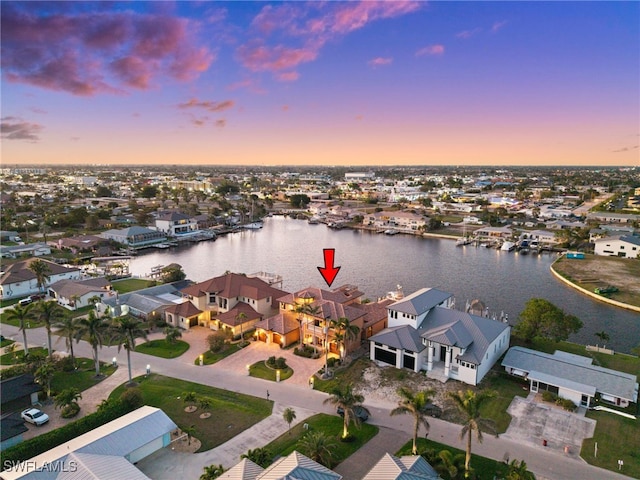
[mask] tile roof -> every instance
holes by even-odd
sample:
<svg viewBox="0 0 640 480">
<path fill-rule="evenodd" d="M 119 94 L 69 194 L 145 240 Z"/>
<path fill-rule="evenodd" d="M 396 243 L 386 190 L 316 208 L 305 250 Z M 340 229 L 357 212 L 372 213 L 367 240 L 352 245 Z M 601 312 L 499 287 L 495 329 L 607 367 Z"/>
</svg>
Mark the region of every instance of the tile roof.
<svg viewBox="0 0 640 480">
<path fill-rule="evenodd" d="M 557 352 L 553 355 L 521 347 L 510 347 L 502 362 L 502 366 L 518 369 L 527 372 L 537 372 L 538 376 L 542 374 L 556 378 L 558 382 L 566 380 L 595 388 L 600 394 L 608 394 L 634 402 L 637 401 L 638 387 L 638 381 L 637 376 L 585 363 L 581 358 L 574 359 L 570 356 Z M 565 382 L 564 386 L 570 387 Z"/>
<path fill-rule="evenodd" d="M 16 262 L 12 264 L 3 266 L 4 273 L 0 277 L 0 284 L 4 285 L 21 282 L 29 280 L 33 280 L 36 278 L 33 272 L 28 268 L 33 261 L 38 260 L 43 262 L 48 266 L 50 271 L 48 274 L 50 276 L 79 271 L 78 267 L 68 268 L 46 260 L 31 258 L 22 261 Z"/>
<path fill-rule="evenodd" d="M 450 293 L 433 288 L 423 288 L 396 302 L 389 306 L 389 309 L 396 311 L 414 315 L 421 315 L 454 295 Z"/>
<path fill-rule="evenodd" d="M 262 320 L 255 325 L 256 329 L 260 328 L 266 331 L 271 331 L 285 336 L 286 334 L 296 330 L 299 328 L 299 324 L 294 315 L 288 312 L 284 312 Z"/>
<path fill-rule="evenodd" d="M 229 273 L 187 287 L 181 290 L 183 293 L 195 297 L 199 297 L 209 293 L 214 293 L 224 298 L 243 297 L 259 300 L 270 297 L 274 301 L 288 293 L 271 286 L 265 282 L 255 277 L 249 277 L 234 273 Z"/>
<path fill-rule="evenodd" d="M 262 314 L 256 312 L 249 304 L 242 302 L 238 302 L 232 309 L 226 312 L 216 315 L 216 318 L 225 324 L 233 327 L 256 319 L 257 318 L 262 318 Z M 244 320 L 237 318 L 242 312 L 246 317 Z"/>
<path fill-rule="evenodd" d="M 85 280 L 74 280 L 64 279 L 54 283 L 47 288 L 54 291 L 59 296 L 65 298 L 70 298 L 75 295 L 82 296 L 92 292 L 103 293 L 105 292 L 107 287 L 112 284 L 105 278 L 102 277 Z"/>
<path fill-rule="evenodd" d="M 170 306 L 165 309 L 165 312 L 174 314 L 180 317 L 189 318 L 203 313 L 189 301 L 184 302 L 179 304 L 175 304 Z"/>
</svg>

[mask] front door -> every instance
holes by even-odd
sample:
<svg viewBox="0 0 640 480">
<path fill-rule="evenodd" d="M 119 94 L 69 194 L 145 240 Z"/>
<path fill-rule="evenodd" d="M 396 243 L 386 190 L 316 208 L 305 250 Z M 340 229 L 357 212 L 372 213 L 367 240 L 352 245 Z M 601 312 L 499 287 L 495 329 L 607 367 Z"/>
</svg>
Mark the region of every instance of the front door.
<svg viewBox="0 0 640 480">
<path fill-rule="evenodd" d="M 446 358 L 447 350 L 445 346 L 441 346 L 440 349 L 440 361 L 445 362 L 446 360 Z"/>
</svg>

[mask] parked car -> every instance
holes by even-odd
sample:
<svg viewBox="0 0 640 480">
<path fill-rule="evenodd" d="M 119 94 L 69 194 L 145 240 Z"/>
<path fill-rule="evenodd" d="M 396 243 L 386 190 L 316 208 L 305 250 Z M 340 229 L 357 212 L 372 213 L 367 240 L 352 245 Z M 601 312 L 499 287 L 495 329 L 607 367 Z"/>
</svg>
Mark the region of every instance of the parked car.
<svg viewBox="0 0 640 480">
<path fill-rule="evenodd" d="M 29 409 L 25 410 L 21 413 L 21 418 L 27 422 L 31 423 L 38 426 L 45 424 L 49 421 L 48 415 L 43 412 L 39 410 L 34 408 Z"/>
<path fill-rule="evenodd" d="M 369 417 L 369 412 L 365 407 L 361 406 L 355 406 L 354 409 L 355 416 L 360 420 L 358 421 L 365 422 Z M 338 407 L 337 410 L 337 414 L 341 416 L 342 418 L 344 415 L 344 411 L 342 407 Z"/>
<path fill-rule="evenodd" d="M 442 409 L 438 406 L 432 403 L 430 403 L 425 406 L 425 412 L 429 415 L 433 417 L 438 418 L 440 417 L 442 413 Z"/>
<path fill-rule="evenodd" d="M 18 302 L 20 306 L 25 306 L 30 304 L 34 301 L 29 297 L 21 299 L 19 302 Z"/>
</svg>

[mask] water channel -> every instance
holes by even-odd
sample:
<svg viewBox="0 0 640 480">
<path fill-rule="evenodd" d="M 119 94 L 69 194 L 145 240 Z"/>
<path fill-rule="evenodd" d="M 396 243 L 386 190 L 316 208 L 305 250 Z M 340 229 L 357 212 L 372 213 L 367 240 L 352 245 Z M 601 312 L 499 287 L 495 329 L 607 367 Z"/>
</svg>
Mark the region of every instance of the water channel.
<svg viewBox="0 0 640 480">
<path fill-rule="evenodd" d="M 585 328 L 569 339 L 576 342 L 595 344 L 598 340 L 594 333 L 605 330 L 611 339 L 607 346 L 626 353 L 640 342 L 640 314 L 592 300 L 560 282 L 551 275 L 549 268 L 556 256 L 551 254 L 529 255 L 471 246 L 458 247 L 453 240 L 402 235 L 389 236 L 356 230 L 332 230 L 322 224 L 310 225 L 305 221 L 282 217 L 265 219 L 264 228 L 257 230 L 246 230 L 221 237 L 217 240 L 163 250 L 152 250 L 133 258 L 130 265 L 131 274 L 147 275 L 154 266 L 180 263 L 190 280 L 202 281 L 222 274 L 226 271 L 248 274 L 263 271 L 283 276 L 283 290 L 294 291 L 308 286 L 327 287 L 316 267 L 324 265 L 323 248 L 335 248 L 335 264 L 341 268 L 332 287 L 347 284 L 357 285 L 372 301 L 401 285 L 406 295 L 422 287 L 434 287 L 455 294 L 456 308 L 463 309 L 466 302 L 477 298 L 483 301 L 491 313 L 506 313 L 512 325 L 528 299 L 537 297 L 546 299 L 582 320 Z"/>
</svg>

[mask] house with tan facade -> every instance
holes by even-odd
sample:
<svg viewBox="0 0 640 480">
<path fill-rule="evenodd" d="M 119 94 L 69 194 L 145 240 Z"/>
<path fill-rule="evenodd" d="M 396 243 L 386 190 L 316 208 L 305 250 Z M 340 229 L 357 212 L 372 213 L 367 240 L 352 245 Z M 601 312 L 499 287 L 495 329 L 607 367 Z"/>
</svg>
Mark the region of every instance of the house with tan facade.
<svg viewBox="0 0 640 480">
<path fill-rule="evenodd" d="M 405 211 L 384 211 L 380 212 L 376 212 L 365 215 L 363 219 L 363 224 L 367 226 L 386 229 L 393 228 L 410 231 L 416 231 L 426 227 L 428 220 L 424 216 Z"/>
<path fill-rule="evenodd" d="M 165 312 L 165 320 L 169 323 L 186 329 L 198 325 L 204 326 L 214 330 L 226 329 L 231 331 L 233 335 L 239 335 L 245 332 L 255 329 L 255 325 L 263 318 L 278 314 L 278 307 L 277 298 L 284 296 L 287 292 L 276 288 L 259 278 L 233 273 L 227 274 L 194 284 L 182 289 L 182 293 L 192 306 L 184 307 L 178 312 L 175 307 L 171 310 Z"/>
<path fill-rule="evenodd" d="M 29 268 L 30 264 L 37 259 L 32 258 L 8 265 L 4 265 L 0 274 L 0 300 L 18 298 L 33 294 L 39 293 L 36 276 Z M 72 279 L 76 280 L 80 278 L 80 269 L 76 267 L 66 267 L 46 260 L 38 259 L 46 264 L 49 268 L 48 279 L 45 288 L 54 283 L 60 280 L 67 279 Z"/>
</svg>

